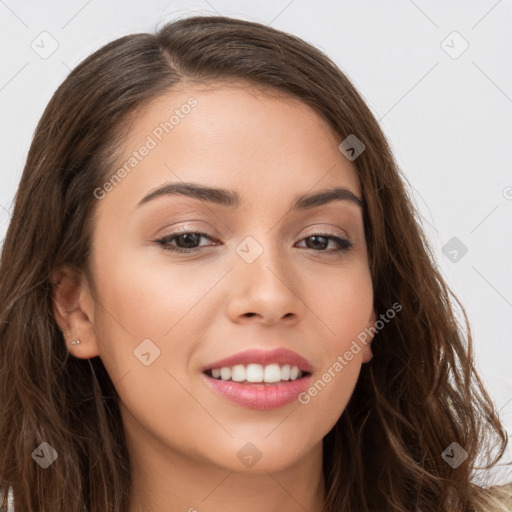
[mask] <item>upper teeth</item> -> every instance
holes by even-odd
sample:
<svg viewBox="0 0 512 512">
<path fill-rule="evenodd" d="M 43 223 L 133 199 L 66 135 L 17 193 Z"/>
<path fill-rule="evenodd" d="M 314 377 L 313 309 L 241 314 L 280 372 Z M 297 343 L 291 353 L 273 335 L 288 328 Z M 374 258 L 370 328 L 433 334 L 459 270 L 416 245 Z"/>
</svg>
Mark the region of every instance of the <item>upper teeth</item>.
<svg viewBox="0 0 512 512">
<path fill-rule="evenodd" d="M 241 364 L 231 367 L 223 367 L 219 369 L 211 369 L 213 378 L 219 378 L 223 380 L 232 380 L 237 382 L 241 382 L 247 380 L 247 382 L 262 382 L 271 383 L 290 380 L 295 380 L 302 376 L 303 372 L 296 366 L 273 364 L 268 365 L 264 367 L 259 364 L 249 364 L 246 366 Z"/>
</svg>

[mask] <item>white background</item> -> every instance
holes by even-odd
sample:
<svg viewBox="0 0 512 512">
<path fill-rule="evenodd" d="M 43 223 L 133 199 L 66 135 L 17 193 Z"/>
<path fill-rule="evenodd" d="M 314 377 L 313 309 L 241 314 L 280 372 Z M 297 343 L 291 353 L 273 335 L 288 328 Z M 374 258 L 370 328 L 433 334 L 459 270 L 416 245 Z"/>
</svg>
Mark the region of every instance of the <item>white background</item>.
<svg viewBox="0 0 512 512">
<path fill-rule="evenodd" d="M 249 1 L 205 0 L 195 2 L 155 0 L 133 1 L 65 0 L 26 1 L 0 0 L 0 45 L 1 49 L 0 92 L 1 119 L 0 134 L 0 239 L 4 237 L 12 203 L 35 127 L 51 95 L 73 67 L 103 44 L 129 33 L 152 32 L 166 21 L 191 14 L 222 14 L 265 23 L 299 36 L 327 53 L 355 84 L 377 117 L 411 186 L 428 235 L 445 278 L 468 311 L 474 338 L 477 365 L 499 409 L 507 430 L 512 434 L 512 271 L 512 171 L 512 2 L 505 0 L 457 1 L 395 0 L 384 2 L 375 1 L 277 0 L 271 2 Z M 455 236 L 469 249 L 456 263 L 443 254 L 442 247 Z M 31 48 L 46 38 L 45 48 L 49 49 L 53 37 L 59 47 L 46 59 Z M 52 36 L 40 36 L 44 30 Z"/>
</svg>

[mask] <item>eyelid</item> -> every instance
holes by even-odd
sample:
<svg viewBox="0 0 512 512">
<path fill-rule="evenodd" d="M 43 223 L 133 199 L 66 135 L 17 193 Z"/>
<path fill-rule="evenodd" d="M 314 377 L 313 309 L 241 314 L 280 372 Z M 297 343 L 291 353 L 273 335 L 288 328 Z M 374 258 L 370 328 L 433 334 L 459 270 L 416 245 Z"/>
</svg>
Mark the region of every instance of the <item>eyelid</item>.
<svg viewBox="0 0 512 512">
<path fill-rule="evenodd" d="M 324 228 L 317 226 L 311 230 L 301 235 L 297 234 L 294 238 L 300 237 L 301 239 L 317 235 L 330 235 L 340 237 L 352 242 L 352 238 L 346 230 L 341 228 L 335 227 L 327 223 L 328 228 Z M 162 233 L 152 238 L 162 238 L 191 232 L 203 234 L 213 239 L 219 237 L 207 229 L 205 229 L 189 225 L 184 225 L 173 228 L 170 228 Z"/>
<path fill-rule="evenodd" d="M 312 225 L 316 226 L 312 230 L 312 232 L 308 231 L 307 230 L 305 234 L 301 235 L 302 239 L 304 237 L 314 236 L 316 234 L 327 234 L 343 238 L 352 242 L 352 238 L 346 229 L 341 228 L 328 223 L 321 223 L 321 225 L 315 224 L 310 224 L 308 227 Z M 322 226 L 328 226 L 326 227 Z"/>
<path fill-rule="evenodd" d="M 216 238 L 216 235 L 213 234 L 208 230 L 201 228 L 188 225 L 183 226 L 179 226 L 174 228 L 170 228 L 153 238 L 159 238 L 159 239 L 167 237 L 174 236 L 181 234 L 192 233 L 200 233 L 205 235 L 211 238 Z"/>
</svg>

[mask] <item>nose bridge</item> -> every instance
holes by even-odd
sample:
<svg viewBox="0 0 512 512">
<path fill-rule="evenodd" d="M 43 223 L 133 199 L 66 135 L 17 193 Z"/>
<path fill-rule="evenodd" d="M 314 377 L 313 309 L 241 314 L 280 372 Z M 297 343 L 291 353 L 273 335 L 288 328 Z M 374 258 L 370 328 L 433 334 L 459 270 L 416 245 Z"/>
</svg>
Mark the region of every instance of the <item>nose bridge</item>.
<svg viewBox="0 0 512 512">
<path fill-rule="evenodd" d="M 264 233 L 263 230 L 256 234 L 247 236 L 236 248 L 236 252 L 242 261 L 240 262 L 241 272 L 246 273 L 249 279 L 253 277 L 259 281 L 263 280 L 272 282 L 276 280 L 283 286 L 282 280 L 286 281 L 286 269 L 285 252 L 279 242 L 271 232 Z M 281 278 L 279 280 L 275 274 Z"/>
<path fill-rule="evenodd" d="M 237 296 L 236 305 L 237 314 L 255 313 L 265 317 L 275 319 L 291 313 L 298 313 L 301 302 L 298 298 L 296 289 L 297 281 L 292 274 L 292 267 L 286 260 L 286 255 L 275 236 L 262 230 L 260 233 L 246 237 L 236 248 L 238 259 L 236 266 L 233 298 Z"/>
</svg>

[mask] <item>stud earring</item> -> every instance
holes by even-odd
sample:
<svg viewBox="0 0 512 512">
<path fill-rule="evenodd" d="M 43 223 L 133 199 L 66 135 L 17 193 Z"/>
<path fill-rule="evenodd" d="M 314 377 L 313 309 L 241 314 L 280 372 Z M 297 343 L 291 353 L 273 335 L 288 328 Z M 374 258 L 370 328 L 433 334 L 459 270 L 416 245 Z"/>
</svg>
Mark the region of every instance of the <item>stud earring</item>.
<svg viewBox="0 0 512 512">
<path fill-rule="evenodd" d="M 76 341 L 71 342 L 71 345 L 76 345 L 80 343 L 80 340 L 76 340 Z"/>
</svg>

